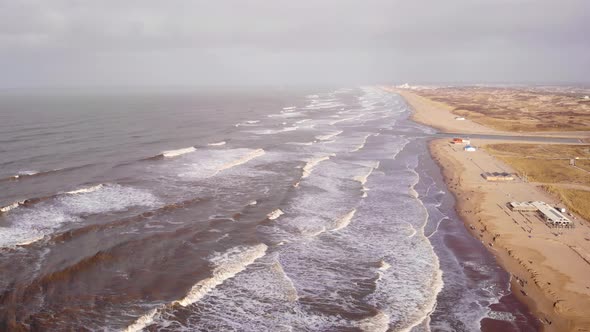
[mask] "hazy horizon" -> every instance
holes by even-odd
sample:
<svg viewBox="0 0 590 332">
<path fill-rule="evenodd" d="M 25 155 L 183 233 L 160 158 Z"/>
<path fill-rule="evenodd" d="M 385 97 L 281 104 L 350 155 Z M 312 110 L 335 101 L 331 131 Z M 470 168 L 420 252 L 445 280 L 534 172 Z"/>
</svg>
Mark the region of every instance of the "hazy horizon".
<svg viewBox="0 0 590 332">
<path fill-rule="evenodd" d="M 554 1 L 458 0 L 443 2 L 422 0 L 410 2 L 374 0 L 364 2 L 327 0 L 321 1 L 221 1 L 213 3 L 201 1 L 177 1 L 173 3 L 154 0 L 121 3 L 110 1 L 75 3 L 64 0 L 34 1 L 0 1 L 0 84 L 0 89 L 134 87 L 157 88 L 161 87 L 316 86 L 338 86 L 409 83 L 414 84 L 588 84 L 590 80 L 590 45 L 587 41 L 587 33 L 590 29 L 590 2 L 581 0 Z"/>
</svg>

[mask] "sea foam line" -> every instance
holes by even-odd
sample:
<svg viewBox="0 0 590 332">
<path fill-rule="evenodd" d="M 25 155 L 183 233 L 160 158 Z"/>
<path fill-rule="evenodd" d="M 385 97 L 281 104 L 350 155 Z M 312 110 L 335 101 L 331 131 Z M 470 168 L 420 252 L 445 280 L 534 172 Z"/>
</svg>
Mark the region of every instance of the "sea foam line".
<svg viewBox="0 0 590 332">
<path fill-rule="evenodd" d="M 224 141 L 219 141 L 221 142 L 209 143 L 208 146 L 221 146 L 226 144 L 226 142 Z"/>
<path fill-rule="evenodd" d="M 1 208 L 0 209 L 0 213 L 5 213 L 14 209 L 25 203 L 24 199 L 23 201 L 18 201 L 5 206 Z"/>
<path fill-rule="evenodd" d="M 336 221 L 334 225 L 335 227 L 330 231 L 337 231 L 342 229 L 348 226 L 350 223 L 356 212 L 356 209 L 352 209 L 352 210 L 338 219 Z"/>
<path fill-rule="evenodd" d="M 366 143 L 367 143 L 368 137 L 372 136 L 370 135 L 372 134 L 367 134 L 364 138 L 363 142 L 356 148 L 350 151 L 351 152 L 356 152 L 364 148 Z"/>
<path fill-rule="evenodd" d="M 363 185 L 367 182 L 368 178 L 372 173 L 375 168 L 371 167 L 373 168 L 370 168 L 367 174 L 363 175 L 356 176 L 352 179 L 359 182 Z"/>
<path fill-rule="evenodd" d="M 329 140 L 334 137 L 344 132 L 342 131 L 336 131 L 338 132 L 329 133 L 331 134 L 321 135 L 315 136 L 316 139 L 322 141 Z"/>
<path fill-rule="evenodd" d="M 239 165 L 244 164 L 250 161 L 251 160 L 261 156 L 265 154 L 265 151 L 262 149 L 259 149 L 255 150 L 251 153 L 239 159 L 225 164 L 218 168 L 213 175 L 217 175 L 219 173 L 223 171 Z"/>
<path fill-rule="evenodd" d="M 196 148 L 192 146 L 191 147 L 183 148 L 182 149 L 163 151 L 160 155 L 166 158 L 174 157 L 189 153 L 196 151 Z"/>
<path fill-rule="evenodd" d="M 390 323 L 390 316 L 384 312 L 379 310 L 379 311 L 375 316 L 369 317 L 360 321 L 357 325 L 362 331 L 379 332 L 384 332 L 388 331 Z"/>
<path fill-rule="evenodd" d="M 141 330 L 153 323 L 162 310 L 178 305 L 185 307 L 201 300 L 209 292 L 244 270 L 258 259 L 262 257 L 266 254 L 267 246 L 264 244 L 247 247 L 235 247 L 216 257 L 209 259 L 214 265 L 211 277 L 202 280 L 193 285 L 185 297 L 179 300 L 174 301 L 166 305 L 163 305 L 153 309 L 144 315 L 140 317 L 132 324 L 125 329 L 126 332 L 133 332 Z"/>
<path fill-rule="evenodd" d="M 268 219 L 273 220 L 277 219 L 278 218 L 285 213 L 282 210 L 278 209 L 277 209 L 271 212 L 267 215 Z"/>
<path fill-rule="evenodd" d="M 335 156 L 335 154 L 331 154 L 329 155 L 311 159 L 307 161 L 306 165 L 303 167 L 303 171 L 302 178 L 306 178 L 311 175 L 312 172 L 315 167 L 321 162 L 330 159 L 330 157 Z"/>
<path fill-rule="evenodd" d="M 103 184 L 99 184 L 97 185 L 85 188 L 83 188 L 71 191 L 65 192 L 65 194 L 69 194 L 71 195 L 85 193 L 90 193 L 98 190 L 102 188 L 103 188 L 104 185 Z"/>
</svg>

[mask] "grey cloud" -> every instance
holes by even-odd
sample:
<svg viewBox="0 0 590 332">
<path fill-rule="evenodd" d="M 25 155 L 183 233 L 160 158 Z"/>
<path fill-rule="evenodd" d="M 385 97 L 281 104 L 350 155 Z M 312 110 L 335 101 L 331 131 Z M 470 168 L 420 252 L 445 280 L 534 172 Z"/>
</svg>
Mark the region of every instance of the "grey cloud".
<svg viewBox="0 0 590 332">
<path fill-rule="evenodd" d="M 0 0 L 0 70 L 5 74 L 0 77 L 0 87 L 47 85 L 108 85 L 173 84 L 186 85 L 229 84 L 359 84 L 402 81 L 457 82 L 516 81 L 588 81 L 590 52 L 588 33 L 590 29 L 590 2 L 583 0 L 454 0 L 450 1 L 320 0 L 287 1 L 283 0 L 155 1 Z"/>
</svg>

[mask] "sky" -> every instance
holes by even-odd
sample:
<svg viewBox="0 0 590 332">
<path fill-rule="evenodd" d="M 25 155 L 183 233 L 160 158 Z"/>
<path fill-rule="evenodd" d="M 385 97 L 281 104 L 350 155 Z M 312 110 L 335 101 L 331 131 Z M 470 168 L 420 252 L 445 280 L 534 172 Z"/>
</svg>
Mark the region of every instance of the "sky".
<svg viewBox="0 0 590 332">
<path fill-rule="evenodd" d="M 0 0 L 0 88 L 124 86 L 152 86 L 349 85 L 403 83 L 541 83 L 590 82 L 590 0 L 338 0 L 126 0 Z"/>
</svg>

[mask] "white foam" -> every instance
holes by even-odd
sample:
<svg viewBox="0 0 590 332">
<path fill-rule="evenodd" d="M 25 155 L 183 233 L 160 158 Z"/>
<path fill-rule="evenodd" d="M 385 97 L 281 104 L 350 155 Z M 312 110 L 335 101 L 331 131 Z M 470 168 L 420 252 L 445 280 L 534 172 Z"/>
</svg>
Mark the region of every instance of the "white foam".
<svg viewBox="0 0 590 332">
<path fill-rule="evenodd" d="M 267 115 L 267 117 L 272 118 L 292 118 L 304 116 L 304 113 L 300 112 L 296 112 L 290 111 L 292 112 L 285 112 L 278 114 L 273 114 Z"/>
<path fill-rule="evenodd" d="M 219 141 L 221 142 L 210 143 L 207 145 L 212 146 L 222 146 L 226 144 L 226 142 L 224 141 Z"/>
<path fill-rule="evenodd" d="M 285 213 L 282 210 L 278 209 L 276 209 L 267 215 L 268 219 L 273 220 L 277 219 L 278 218 Z"/>
<path fill-rule="evenodd" d="M 331 122 L 330 121 L 330 125 L 334 125 L 340 123 L 340 122 L 344 122 L 348 121 L 357 120 L 366 115 L 364 114 L 359 114 L 361 115 L 354 116 L 352 117 L 335 120 Z"/>
<path fill-rule="evenodd" d="M 315 158 L 308 160 L 304 167 L 303 166 L 303 171 L 302 178 L 306 178 L 311 175 L 312 172 L 315 167 L 321 162 L 330 159 L 330 157 L 334 156 L 334 153 L 329 155 Z"/>
<path fill-rule="evenodd" d="M 19 171 L 17 174 L 12 176 L 11 178 L 16 179 L 18 179 L 23 176 L 30 176 L 35 175 L 40 173 L 39 171 L 29 170 L 22 170 L 24 171 Z"/>
<path fill-rule="evenodd" d="M 1 208 L 0 207 L 0 212 L 5 213 L 14 209 L 23 204 L 24 204 L 24 201 L 18 201 L 8 205 Z"/>
<path fill-rule="evenodd" d="M 265 154 L 264 149 L 209 149 L 207 150 L 201 149 L 180 162 L 173 165 L 169 165 L 161 166 L 161 171 L 167 174 L 172 166 L 179 177 L 194 179 L 204 179 L 213 177 L 232 168 L 246 163 Z"/>
<path fill-rule="evenodd" d="M 247 247 L 235 247 L 223 253 L 215 255 L 208 260 L 214 265 L 211 277 L 199 281 L 192 287 L 184 298 L 173 302 L 167 305 L 157 307 L 137 319 L 134 323 L 127 327 L 125 331 L 129 332 L 140 331 L 152 323 L 162 310 L 175 305 L 179 305 L 185 307 L 201 300 L 209 292 L 244 270 L 256 260 L 262 257 L 266 254 L 267 246 L 263 244 Z"/>
<path fill-rule="evenodd" d="M 384 271 L 386 271 L 390 269 L 391 267 L 392 266 L 383 259 L 381 259 L 379 263 L 380 263 L 379 270 Z"/>
<path fill-rule="evenodd" d="M 294 126 L 290 126 L 292 127 L 284 127 L 280 129 L 266 129 L 262 130 L 248 131 L 255 134 L 264 135 L 272 135 L 287 132 L 294 131 L 298 129 L 300 127 Z"/>
<path fill-rule="evenodd" d="M 317 140 L 324 141 L 329 140 L 334 137 L 344 132 L 342 131 L 339 131 L 324 135 L 319 135 L 315 137 Z"/>
<path fill-rule="evenodd" d="M 335 221 L 334 226 L 331 231 L 337 231 L 342 229 L 348 226 L 350 223 L 356 212 L 356 209 L 352 210 Z"/>
<path fill-rule="evenodd" d="M 289 142 L 285 144 L 294 145 L 309 146 L 314 144 L 314 142 Z"/>
<path fill-rule="evenodd" d="M 162 156 L 167 158 L 174 157 L 182 155 L 196 151 L 196 148 L 194 147 L 189 147 L 185 148 L 174 150 L 163 151 L 161 154 Z"/>
<path fill-rule="evenodd" d="M 363 185 L 366 184 L 367 181 L 369 176 L 370 176 L 375 168 L 373 167 L 369 169 L 368 173 L 364 175 L 360 175 L 356 176 L 353 178 L 354 180 L 359 182 Z"/>
<path fill-rule="evenodd" d="M 0 227 L 0 247 L 9 247 L 29 244 L 37 241 L 52 233 L 66 223 L 80 222 L 83 215 L 120 211 L 133 206 L 154 206 L 160 203 L 158 199 L 148 191 L 117 185 L 104 185 L 90 190 L 80 190 L 74 194 L 64 194 L 37 204 L 31 208 L 15 210 L 5 217 L 10 224 L 6 227 Z"/>
<path fill-rule="evenodd" d="M 256 149 L 250 153 L 236 160 L 227 163 L 218 168 L 214 174 L 215 175 L 223 171 L 246 163 L 252 160 L 265 154 L 265 151 L 262 149 Z"/>
<path fill-rule="evenodd" d="M 380 310 L 375 316 L 367 318 L 362 320 L 358 323 L 358 327 L 363 331 L 372 332 L 384 332 L 388 331 L 390 322 L 390 318 L 387 314 Z"/>
<path fill-rule="evenodd" d="M 296 106 L 290 106 L 288 107 L 283 107 L 283 110 L 288 111 L 295 110 L 296 108 Z"/>
<path fill-rule="evenodd" d="M 67 194 L 75 194 L 88 193 L 96 191 L 102 188 L 103 186 L 103 184 L 99 184 L 91 187 L 83 188 L 71 191 L 65 192 Z"/>
<path fill-rule="evenodd" d="M 364 148 L 369 136 L 372 136 L 369 134 L 365 136 L 363 141 L 359 146 L 349 152 L 355 152 L 359 151 Z"/>
<path fill-rule="evenodd" d="M 251 126 L 259 123 L 261 121 L 257 120 L 248 120 L 241 123 L 235 124 L 235 127 L 246 126 Z"/>
</svg>

